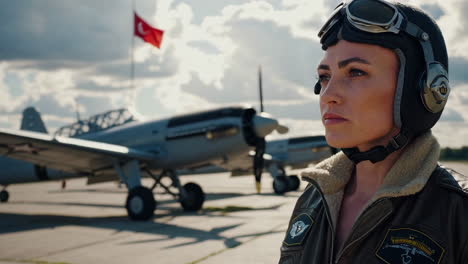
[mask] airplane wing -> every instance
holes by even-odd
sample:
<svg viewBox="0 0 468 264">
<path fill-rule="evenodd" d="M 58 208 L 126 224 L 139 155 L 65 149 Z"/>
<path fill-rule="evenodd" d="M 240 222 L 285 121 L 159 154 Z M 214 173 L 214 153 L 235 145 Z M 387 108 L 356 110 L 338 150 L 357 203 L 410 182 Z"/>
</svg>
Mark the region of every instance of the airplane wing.
<svg viewBox="0 0 468 264">
<path fill-rule="evenodd" d="M 70 172 L 85 172 L 90 173 L 101 170 L 111 168 L 115 162 L 122 162 L 132 160 L 148 161 L 156 158 L 157 154 L 143 151 L 119 145 L 104 143 L 81 139 L 53 136 L 46 134 L 34 132 L 19 130 L 0 129 L 0 155 L 26 161 L 54 169 Z"/>
</svg>

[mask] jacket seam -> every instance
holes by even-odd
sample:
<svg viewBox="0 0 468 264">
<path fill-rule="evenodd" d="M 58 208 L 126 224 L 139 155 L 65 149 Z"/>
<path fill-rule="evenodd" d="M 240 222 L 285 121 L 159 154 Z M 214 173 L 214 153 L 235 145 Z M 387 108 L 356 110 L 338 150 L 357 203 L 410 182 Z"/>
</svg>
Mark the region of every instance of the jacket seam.
<svg viewBox="0 0 468 264">
<path fill-rule="evenodd" d="M 449 184 L 443 183 L 439 183 L 440 186 L 444 188 L 459 194 L 465 197 L 468 197 L 468 193 L 463 189 Z"/>
<path fill-rule="evenodd" d="M 335 233 L 335 228 L 333 225 L 333 223 L 327 202 L 323 193 L 318 184 L 315 180 L 307 178 L 306 177 L 306 181 L 308 181 L 310 185 L 314 187 L 319 193 L 322 199 L 326 217 L 328 220 L 331 228 L 332 240 L 331 242 L 330 263 L 334 263 L 334 253 Z"/>
</svg>

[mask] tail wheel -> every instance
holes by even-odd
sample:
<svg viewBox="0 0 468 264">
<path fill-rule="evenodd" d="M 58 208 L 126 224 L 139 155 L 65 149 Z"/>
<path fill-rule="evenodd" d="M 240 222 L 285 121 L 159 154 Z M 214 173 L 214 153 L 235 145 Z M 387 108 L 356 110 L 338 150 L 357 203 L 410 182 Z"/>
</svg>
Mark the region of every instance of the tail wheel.
<svg viewBox="0 0 468 264">
<path fill-rule="evenodd" d="M 288 176 L 287 179 L 289 190 L 290 191 L 297 191 L 299 189 L 300 185 L 300 181 L 297 175 L 290 175 L 292 176 Z"/>
<path fill-rule="evenodd" d="M 9 198 L 9 194 L 8 191 L 4 190 L 0 191 L 0 202 L 7 202 Z"/>
<path fill-rule="evenodd" d="M 154 198 L 153 194 L 151 190 L 145 187 L 141 186 L 137 186 L 129 191 L 126 202 L 126 207 L 128 215 L 132 220 L 146 220 L 150 219 L 153 215 L 156 207 L 156 202 Z"/>
<path fill-rule="evenodd" d="M 185 194 L 181 195 L 181 199 L 180 201 L 181 205 L 185 211 L 196 211 L 202 208 L 202 206 L 205 200 L 205 195 L 202 189 L 198 184 L 194 183 L 188 183 L 183 186 L 183 187 Z"/>
<path fill-rule="evenodd" d="M 275 193 L 280 195 L 283 194 L 289 190 L 289 186 L 287 178 L 284 176 L 279 176 L 275 178 L 273 182 L 273 188 Z"/>
</svg>

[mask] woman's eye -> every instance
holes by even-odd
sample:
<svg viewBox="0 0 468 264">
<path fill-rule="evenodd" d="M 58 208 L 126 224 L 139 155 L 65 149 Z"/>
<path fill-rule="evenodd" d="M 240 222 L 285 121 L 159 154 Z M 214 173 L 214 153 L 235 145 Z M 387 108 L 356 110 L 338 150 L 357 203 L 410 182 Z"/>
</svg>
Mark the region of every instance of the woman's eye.
<svg viewBox="0 0 468 264">
<path fill-rule="evenodd" d="M 351 77 L 356 77 L 363 76 L 367 75 L 367 73 L 361 70 L 357 69 L 351 69 L 350 72 L 349 71 Z"/>
<path fill-rule="evenodd" d="M 317 79 L 318 79 L 319 82 L 322 83 L 329 81 L 330 77 L 329 75 L 325 74 L 320 74 Z"/>
</svg>

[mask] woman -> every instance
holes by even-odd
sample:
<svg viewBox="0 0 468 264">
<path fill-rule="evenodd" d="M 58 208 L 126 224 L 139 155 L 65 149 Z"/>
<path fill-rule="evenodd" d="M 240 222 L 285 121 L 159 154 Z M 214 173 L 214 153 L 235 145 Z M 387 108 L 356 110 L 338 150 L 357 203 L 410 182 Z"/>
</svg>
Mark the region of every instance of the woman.
<svg viewBox="0 0 468 264">
<path fill-rule="evenodd" d="M 446 103 L 450 90 L 448 82 L 448 59 L 444 40 L 439 28 L 431 18 L 421 10 L 402 4 L 393 4 L 380 0 L 355 0 L 340 4 L 319 33 L 325 54 L 317 69 L 319 77 L 315 90 L 320 96 L 320 109 L 328 143 L 343 151 L 318 164 L 314 169 L 302 173 L 303 179 L 310 183 L 296 204 L 282 247 L 280 263 L 468 263 L 468 182 L 467 177 L 440 167 L 437 162 L 440 151 L 437 141 L 429 130 L 438 120 Z"/>
</svg>

